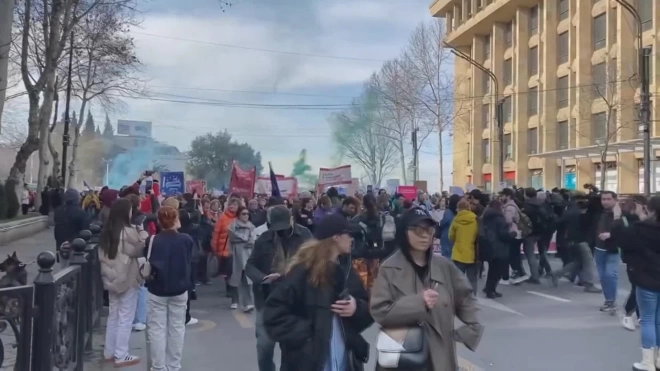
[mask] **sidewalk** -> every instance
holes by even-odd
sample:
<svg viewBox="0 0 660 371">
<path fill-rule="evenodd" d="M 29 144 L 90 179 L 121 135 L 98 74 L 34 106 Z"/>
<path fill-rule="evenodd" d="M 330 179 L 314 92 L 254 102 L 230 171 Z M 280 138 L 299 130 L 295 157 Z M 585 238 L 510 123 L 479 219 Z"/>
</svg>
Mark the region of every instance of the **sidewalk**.
<svg viewBox="0 0 660 371">
<path fill-rule="evenodd" d="M 36 258 L 41 252 L 48 251 L 55 252 L 55 241 L 52 228 L 49 228 L 32 236 L 12 242 L 4 246 L 0 246 L 0 262 L 5 260 L 6 256 L 16 252 L 20 261 L 27 264 L 28 278 L 28 283 L 31 284 L 38 274 L 39 267 L 36 263 Z M 59 271 L 59 263 L 54 266 L 55 271 Z"/>
</svg>

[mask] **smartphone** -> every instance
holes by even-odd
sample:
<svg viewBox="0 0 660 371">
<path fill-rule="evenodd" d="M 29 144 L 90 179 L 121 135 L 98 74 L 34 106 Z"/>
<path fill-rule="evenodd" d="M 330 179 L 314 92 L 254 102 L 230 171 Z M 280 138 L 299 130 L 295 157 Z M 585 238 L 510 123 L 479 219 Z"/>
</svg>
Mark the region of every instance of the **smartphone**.
<svg viewBox="0 0 660 371">
<path fill-rule="evenodd" d="M 337 299 L 338 300 L 350 300 L 351 295 L 350 294 L 348 289 L 346 287 L 339 295 Z"/>
</svg>

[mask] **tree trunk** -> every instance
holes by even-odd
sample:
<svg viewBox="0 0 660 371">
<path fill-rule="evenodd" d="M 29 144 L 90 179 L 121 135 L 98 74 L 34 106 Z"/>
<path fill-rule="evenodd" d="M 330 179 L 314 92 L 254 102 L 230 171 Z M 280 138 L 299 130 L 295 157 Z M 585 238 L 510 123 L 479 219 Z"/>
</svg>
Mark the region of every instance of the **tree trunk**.
<svg viewBox="0 0 660 371">
<path fill-rule="evenodd" d="M 8 78 L 9 56 L 12 26 L 13 22 L 13 16 L 15 4 L 15 0 L 0 0 L 0 131 L 1 129 L 2 117 L 8 83 Z"/>
<path fill-rule="evenodd" d="M 39 131 L 40 132 L 39 136 L 40 140 L 38 153 L 39 163 L 38 173 L 37 188 L 36 196 L 35 201 L 35 208 L 38 210 L 41 205 L 41 194 L 43 190 L 47 176 L 46 174 L 48 165 L 49 165 L 48 149 L 49 125 L 42 125 Z"/>
<path fill-rule="evenodd" d="M 601 191 L 605 190 L 606 178 L 606 163 L 607 149 L 607 145 L 606 145 L 604 150 L 601 155 L 601 168 L 600 170 L 601 174 L 601 178 L 599 186 Z"/>
<path fill-rule="evenodd" d="M 400 156 L 401 166 L 402 175 L 403 179 L 403 184 L 407 186 L 407 178 L 406 169 L 405 156 L 404 145 L 403 140 L 399 140 L 399 144 L 398 148 Z"/>
</svg>

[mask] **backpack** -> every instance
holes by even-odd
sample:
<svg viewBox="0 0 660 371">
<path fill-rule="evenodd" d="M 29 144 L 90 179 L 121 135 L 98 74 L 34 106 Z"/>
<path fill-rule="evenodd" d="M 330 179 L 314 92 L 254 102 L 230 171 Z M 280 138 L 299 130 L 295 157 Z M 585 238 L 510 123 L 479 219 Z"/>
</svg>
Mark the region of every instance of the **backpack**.
<svg viewBox="0 0 660 371">
<path fill-rule="evenodd" d="M 393 216 L 389 214 L 383 214 L 381 218 L 382 222 L 382 238 L 384 242 L 394 241 L 396 232 L 396 224 Z"/>
<path fill-rule="evenodd" d="M 521 211 L 519 213 L 519 218 L 518 229 L 519 229 L 521 233 L 521 237 L 524 238 L 532 234 L 533 230 L 533 224 L 531 220 L 528 216 L 528 215 Z"/>
<path fill-rule="evenodd" d="M 544 203 L 540 205 L 525 205 L 527 214 L 529 216 L 532 223 L 533 231 L 535 234 L 539 234 L 547 232 L 552 230 L 556 224 L 556 219 L 553 212 L 551 211 L 548 203 Z"/>
</svg>

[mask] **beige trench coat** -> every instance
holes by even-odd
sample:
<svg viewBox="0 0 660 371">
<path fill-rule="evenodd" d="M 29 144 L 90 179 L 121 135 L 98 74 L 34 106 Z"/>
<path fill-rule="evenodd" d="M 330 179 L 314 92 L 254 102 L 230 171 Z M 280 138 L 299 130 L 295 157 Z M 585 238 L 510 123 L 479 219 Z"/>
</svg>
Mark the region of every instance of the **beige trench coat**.
<svg viewBox="0 0 660 371">
<path fill-rule="evenodd" d="M 413 371 L 456 371 L 458 367 L 455 341 L 462 342 L 469 350 L 474 350 L 480 341 L 484 327 L 478 322 L 476 301 L 471 294 L 471 287 L 461 272 L 446 258 L 434 254 L 430 260 L 428 274 L 424 283 L 419 279 L 413 267 L 399 249 L 393 255 L 381 264 L 379 274 L 372 289 L 370 306 L 372 315 L 375 321 L 385 328 L 407 327 L 422 323 L 429 342 L 430 356 L 430 363 L 427 368 Z M 426 308 L 422 295 L 423 289 L 434 286 L 439 295 L 437 303 L 430 311 Z M 455 330 L 454 325 L 455 316 L 467 325 Z"/>
</svg>

